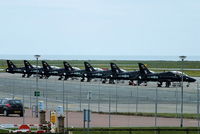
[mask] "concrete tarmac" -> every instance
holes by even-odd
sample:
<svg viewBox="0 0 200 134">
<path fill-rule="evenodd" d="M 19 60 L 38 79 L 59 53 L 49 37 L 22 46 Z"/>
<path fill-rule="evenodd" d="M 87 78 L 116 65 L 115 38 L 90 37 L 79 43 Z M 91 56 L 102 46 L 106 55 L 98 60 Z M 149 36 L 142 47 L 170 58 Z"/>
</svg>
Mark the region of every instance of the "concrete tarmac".
<svg viewBox="0 0 200 134">
<path fill-rule="evenodd" d="M 181 91 L 180 87 L 161 88 L 157 88 L 156 83 L 148 83 L 148 86 L 129 86 L 127 80 L 125 83 L 111 84 L 102 84 L 101 81 L 83 82 L 79 80 L 58 81 L 58 77 L 51 77 L 48 79 L 39 79 L 39 87 L 40 95 L 39 100 L 44 101 L 47 109 L 51 110 L 55 110 L 58 105 L 64 106 L 64 108 L 73 111 L 81 111 L 88 108 L 89 101 L 87 98 L 88 91 L 92 92 L 92 98 L 90 101 L 90 108 L 95 111 L 109 112 L 109 103 L 110 105 L 111 112 L 155 112 L 155 103 L 157 99 L 158 105 L 158 112 L 163 113 L 180 113 L 180 96 Z M 35 105 L 36 99 L 34 95 L 34 91 L 36 90 L 36 77 L 25 78 L 21 78 L 21 74 L 0 73 L 0 93 L 1 98 L 14 98 L 24 99 L 25 107 L 31 107 Z M 186 87 L 186 82 L 184 85 L 184 113 L 196 113 L 197 103 L 197 82 L 191 83 L 189 87 Z M 156 90 L 158 91 L 158 95 L 156 100 Z"/>
</svg>

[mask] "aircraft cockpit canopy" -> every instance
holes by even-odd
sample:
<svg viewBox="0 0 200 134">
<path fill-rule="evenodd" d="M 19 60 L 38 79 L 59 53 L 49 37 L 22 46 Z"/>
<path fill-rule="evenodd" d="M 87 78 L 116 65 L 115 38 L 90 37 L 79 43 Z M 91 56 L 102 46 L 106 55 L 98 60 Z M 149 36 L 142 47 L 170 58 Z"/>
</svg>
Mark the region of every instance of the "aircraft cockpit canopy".
<svg viewBox="0 0 200 134">
<path fill-rule="evenodd" d="M 35 69 L 37 66 L 35 65 L 32 65 Z M 40 66 L 39 65 L 38 68 L 43 68 Z"/>
<path fill-rule="evenodd" d="M 178 71 L 170 71 L 173 73 L 177 75 L 182 76 L 182 72 Z M 187 74 L 183 73 L 183 76 L 189 76 Z"/>
<path fill-rule="evenodd" d="M 58 69 L 60 69 L 60 67 L 56 66 L 51 66 L 51 68 Z"/>
<path fill-rule="evenodd" d="M 80 70 L 80 68 L 76 67 L 71 67 L 75 70 Z"/>
<path fill-rule="evenodd" d="M 127 72 L 127 71 L 123 69 L 119 69 L 123 72 Z"/>
<path fill-rule="evenodd" d="M 93 68 L 97 71 L 103 71 L 103 69 L 99 68 Z"/>
</svg>

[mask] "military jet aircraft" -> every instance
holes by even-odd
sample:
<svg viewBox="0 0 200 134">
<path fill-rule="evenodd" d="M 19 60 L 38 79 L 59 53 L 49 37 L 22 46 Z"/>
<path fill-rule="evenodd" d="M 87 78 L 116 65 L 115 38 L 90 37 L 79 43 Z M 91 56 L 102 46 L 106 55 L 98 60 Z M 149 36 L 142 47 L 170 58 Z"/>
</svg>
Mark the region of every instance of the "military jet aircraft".
<svg viewBox="0 0 200 134">
<path fill-rule="evenodd" d="M 13 64 L 15 63 L 11 62 L 13 61 L 7 60 L 8 69 L 7 67 L 6 72 L 14 74 L 14 73 L 18 73 L 23 74 L 22 77 L 25 77 L 26 75 L 26 71 L 25 67 L 18 67 L 20 68 L 16 67 L 17 66 Z"/>
<path fill-rule="evenodd" d="M 172 71 L 157 73 L 155 73 L 149 70 L 144 64 L 140 63 L 138 63 L 140 71 L 140 76 L 139 78 L 143 81 L 147 81 L 145 82 L 151 81 L 158 82 L 158 87 L 161 87 L 163 82 L 167 83 L 166 84 L 166 87 L 170 87 L 172 81 L 173 82 L 181 82 L 182 80 L 182 74 L 183 76 L 183 82 L 189 82 L 187 83 L 194 82 L 197 80 L 193 78 L 192 78 L 185 74 L 181 72 L 177 71 Z M 189 84 L 188 85 L 189 87 Z"/>
<path fill-rule="evenodd" d="M 110 70 L 105 70 L 98 68 L 96 68 L 92 67 L 90 63 L 86 62 L 84 62 L 85 68 L 85 77 L 87 78 L 87 82 L 90 82 L 92 79 L 96 78 L 98 78 L 102 79 L 102 83 L 106 83 L 107 79 L 110 79 L 112 74 L 112 71 Z"/>
<path fill-rule="evenodd" d="M 62 68 L 51 66 L 45 61 L 42 61 L 43 71 L 43 76 L 47 79 L 51 76 L 59 76 L 58 80 L 62 80 L 63 76 L 63 75 L 65 72 L 65 68 Z"/>
<path fill-rule="evenodd" d="M 85 71 L 83 68 L 82 70 L 76 67 L 72 67 L 68 62 L 64 61 L 63 62 L 65 70 L 65 73 L 64 71 L 63 75 L 65 78 L 66 81 L 68 78 L 81 77 L 82 78 L 81 81 L 83 82 L 85 78 L 84 79 L 85 75 Z"/>
<path fill-rule="evenodd" d="M 133 85 L 133 81 L 138 81 L 137 85 L 138 84 L 140 84 L 143 82 L 139 79 L 140 73 L 140 71 L 126 71 L 122 69 L 121 69 L 114 63 L 110 63 L 111 68 L 112 72 L 112 76 L 111 80 L 114 84 L 114 80 L 129 80 L 129 85 Z"/>
<path fill-rule="evenodd" d="M 26 60 L 24 60 L 25 69 L 26 69 L 27 78 L 28 78 L 32 75 L 35 74 L 39 73 L 37 74 L 41 77 L 39 78 L 43 78 L 44 71 L 42 67 L 38 66 L 38 67 L 32 65 Z"/>
</svg>

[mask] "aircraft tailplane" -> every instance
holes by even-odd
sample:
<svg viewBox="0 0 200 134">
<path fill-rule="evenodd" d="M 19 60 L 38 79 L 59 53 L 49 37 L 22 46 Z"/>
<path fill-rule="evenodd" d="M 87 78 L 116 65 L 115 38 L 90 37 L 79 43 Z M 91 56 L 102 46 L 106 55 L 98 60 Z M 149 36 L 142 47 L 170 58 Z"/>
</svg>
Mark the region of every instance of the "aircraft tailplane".
<svg viewBox="0 0 200 134">
<path fill-rule="evenodd" d="M 42 61 L 42 65 L 45 71 L 46 70 L 48 71 L 52 69 L 50 65 L 45 61 Z"/>
<path fill-rule="evenodd" d="M 74 70 L 70 64 L 68 62 L 64 61 L 63 62 L 65 70 L 69 71 L 73 71 Z"/>
<path fill-rule="evenodd" d="M 110 63 L 111 68 L 112 72 L 117 73 L 119 73 L 123 71 L 114 63 Z"/>
<path fill-rule="evenodd" d="M 24 64 L 26 69 L 32 69 L 34 67 L 26 60 L 24 60 Z"/>
<path fill-rule="evenodd" d="M 7 64 L 9 69 L 12 69 L 17 68 L 12 61 L 8 60 L 7 59 Z"/>
<path fill-rule="evenodd" d="M 86 62 L 84 62 L 85 68 L 86 71 L 91 72 L 96 70 L 91 66 L 91 64 L 87 62 Z"/>
<path fill-rule="evenodd" d="M 142 63 L 138 63 L 139 67 L 141 73 L 147 75 L 145 74 L 149 74 L 153 72 L 150 72 L 148 68 Z"/>
</svg>

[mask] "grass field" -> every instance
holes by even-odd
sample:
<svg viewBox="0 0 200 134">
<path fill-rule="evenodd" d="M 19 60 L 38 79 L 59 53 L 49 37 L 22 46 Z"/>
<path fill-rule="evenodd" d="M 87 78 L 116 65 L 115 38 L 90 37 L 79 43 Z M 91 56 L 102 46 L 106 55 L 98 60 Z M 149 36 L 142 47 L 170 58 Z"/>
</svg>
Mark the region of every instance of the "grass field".
<svg viewBox="0 0 200 134">
<path fill-rule="evenodd" d="M 8 131 L 6 130 L 0 129 L 0 133 L 8 133 Z"/>
<path fill-rule="evenodd" d="M 138 70 L 138 64 L 136 63 L 143 63 L 149 68 L 153 71 L 157 72 L 161 72 L 166 71 L 171 68 L 174 69 L 180 69 L 181 67 L 181 62 L 179 61 L 131 61 L 109 60 L 89 60 L 88 62 L 92 64 L 94 67 L 105 68 L 110 69 L 110 62 L 112 62 L 116 63 L 119 67 L 128 71 L 133 71 Z M 200 69 L 200 61 L 184 61 L 183 68 L 188 69 Z M 83 69 L 84 67 L 83 62 L 85 61 L 79 60 L 69 60 L 68 62 L 73 66 L 79 67 L 79 68 Z M 59 60 L 47 60 L 47 62 L 51 65 L 61 67 L 63 67 L 63 61 Z M 186 70 L 188 71 L 184 71 L 184 73 L 189 74 L 187 75 L 199 77 L 200 75 L 200 71 Z M 12 62 L 18 66 L 16 67 L 23 67 L 23 61 L 21 60 L 15 60 Z M 3 69 L 7 68 L 7 65 L 5 60 L 0 60 L 0 68 Z M 30 61 L 31 64 L 36 64 L 36 62 L 34 61 Z M 41 67 L 41 63 L 39 60 L 39 64 Z"/>
</svg>

